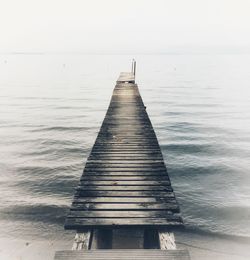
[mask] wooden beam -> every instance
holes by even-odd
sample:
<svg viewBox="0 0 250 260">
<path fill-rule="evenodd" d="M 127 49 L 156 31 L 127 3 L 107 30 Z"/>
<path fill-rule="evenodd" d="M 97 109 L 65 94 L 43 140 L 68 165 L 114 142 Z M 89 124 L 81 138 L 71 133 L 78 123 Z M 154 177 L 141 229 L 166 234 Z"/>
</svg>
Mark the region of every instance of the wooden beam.
<svg viewBox="0 0 250 260">
<path fill-rule="evenodd" d="M 161 230 L 158 230 L 159 240 L 159 245 L 161 250 L 175 250 L 176 248 L 174 233 L 170 232 L 165 232 L 167 231 L 163 229 L 159 229 Z"/>
<path fill-rule="evenodd" d="M 91 248 L 92 238 L 92 230 L 87 230 L 85 231 L 81 231 L 76 233 L 74 240 L 73 247 L 72 245 L 72 250 L 89 250 Z"/>
<path fill-rule="evenodd" d="M 101 250 L 97 250 L 79 251 L 69 251 L 71 250 L 64 251 L 58 251 L 55 256 L 55 260 L 78 260 L 82 259 L 89 260 L 105 260 L 103 259 L 109 260 L 113 259 L 126 260 L 150 260 L 154 259 L 163 260 L 169 259 L 167 260 L 190 260 L 189 254 L 187 250 L 169 250 L 145 249 L 147 250 L 139 249 L 113 249 L 111 250 L 105 249 Z"/>
</svg>

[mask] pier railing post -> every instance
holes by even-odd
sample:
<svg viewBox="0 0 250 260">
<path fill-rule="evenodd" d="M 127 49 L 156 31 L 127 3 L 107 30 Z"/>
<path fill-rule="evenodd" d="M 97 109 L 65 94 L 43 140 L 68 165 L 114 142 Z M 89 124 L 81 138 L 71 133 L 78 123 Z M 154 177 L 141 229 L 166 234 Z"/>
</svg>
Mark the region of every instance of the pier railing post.
<svg viewBox="0 0 250 260">
<path fill-rule="evenodd" d="M 136 71 L 136 62 L 133 58 L 132 63 L 132 73 L 135 77 Z"/>
</svg>

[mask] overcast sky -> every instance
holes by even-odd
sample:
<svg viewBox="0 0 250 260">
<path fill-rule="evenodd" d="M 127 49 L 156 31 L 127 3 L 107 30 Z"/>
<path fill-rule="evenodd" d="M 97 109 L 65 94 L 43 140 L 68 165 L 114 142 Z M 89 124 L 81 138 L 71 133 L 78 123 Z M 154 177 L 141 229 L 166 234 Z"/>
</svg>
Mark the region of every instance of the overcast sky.
<svg viewBox="0 0 250 260">
<path fill-rule="evenodd" d="M 48 51 L 85 52 L 120 52 L 141 51 L 145 52 L 166 51 L 168 46 L 183 45 L 250 45 L 250 0 L 0 0 L 0 52 L 44 52 Z"/>
</svg>

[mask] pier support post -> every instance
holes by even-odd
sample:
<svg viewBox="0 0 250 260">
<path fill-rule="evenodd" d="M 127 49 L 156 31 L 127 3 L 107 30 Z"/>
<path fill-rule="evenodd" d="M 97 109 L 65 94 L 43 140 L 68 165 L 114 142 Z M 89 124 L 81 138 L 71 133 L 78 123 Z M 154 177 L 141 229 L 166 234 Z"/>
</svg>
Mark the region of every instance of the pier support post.
<svg viewBox="0 0 250 260">
<path fill-rule="evenodd" d="M 91 248 L 92 238 L 92 230 L 88 230 L 84 231 L 78 231 L 75 236 L 74 241 L 72 248 L 72 250 L 89 250 Z"/>
<path fill-rule="evenodd" d="M 175 250 L 176 248 L 174 233 L 170 232 L 168 232 L 165 230 L 158 230 L 159 238 L 159 245 L 161 250 Z"/>
</svg>

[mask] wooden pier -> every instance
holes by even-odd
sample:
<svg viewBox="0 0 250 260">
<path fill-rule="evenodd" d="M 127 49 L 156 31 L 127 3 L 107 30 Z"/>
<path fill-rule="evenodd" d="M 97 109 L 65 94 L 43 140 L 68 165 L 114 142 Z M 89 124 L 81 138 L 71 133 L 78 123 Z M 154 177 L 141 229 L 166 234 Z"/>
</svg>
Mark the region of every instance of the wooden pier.
<svg viewBox="0 0 250 260">
<path fill-rule="evenodd" d="M 179 212 L 179 207 L 175 197 L 159 145 L 154 130 L 139 92 L 135 79 L 135 63 L 133 63 L 133 72 L 121 73 L 115 87 L 109 107 L 94 145 L 86 163 L 84 171 L 76 190 L 70 210 L 65 223 L 65 229 L 73 229 L 77 232 L 72 250 L 56 252 L 55 260 L 92 259 L 150 259 L 155 258 L 159 259 L 184 260 L 190 260 L 188 250 L 177 250 L 175 245 L 173 229 L 183 227 L 183 222 Z M 143 241 L 137 249 L 113 248 L 115 230 L 126 229 L 130 232 L 141 232 Z M 93 239 L 100 241 L 93 248 Z"/>
</svg>

